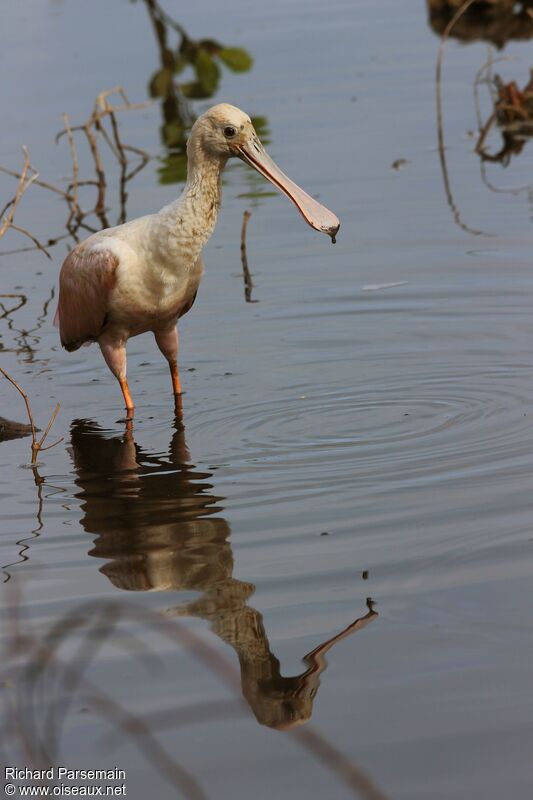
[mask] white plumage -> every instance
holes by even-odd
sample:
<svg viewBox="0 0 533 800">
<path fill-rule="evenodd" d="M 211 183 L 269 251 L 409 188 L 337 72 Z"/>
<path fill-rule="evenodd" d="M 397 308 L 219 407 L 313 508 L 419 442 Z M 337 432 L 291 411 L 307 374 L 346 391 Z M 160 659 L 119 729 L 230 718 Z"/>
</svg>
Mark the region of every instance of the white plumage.
<svg viewBox="0 0 533 800">
<path fill-rule="evenodd" d="M 193 126 L 187 147 L 188 159 L 187 182 L 179 198 L 158 212 L 94 234 L 74 248 L 65 260 L 60 273 L 60 291 L 57 317 L 62 344 L 68 350 L 75 350 L 87 341 L 98 341 L 107 364 L 120 383 L 129 417 L 133 415 L 133 405 L 126 378 L 126 343 L 129 337 L 152 330 L 160 349 L 169 362 L 174 393 L 177 397 L 181 392 L 177 363 L 178 342 L 176 322 L 193 304 L 203 272 L 201 251 L 215 228 L 221 197 L 221 173 L 229 157 L 238 156 L 255 168 L 291 199 L 311 226 L 334 237 L 339 227 L 338 219 L 284 175 L 265 152 L 248 116 L 234 106 L 220 103 L 201 116 Z"/>
</svg>

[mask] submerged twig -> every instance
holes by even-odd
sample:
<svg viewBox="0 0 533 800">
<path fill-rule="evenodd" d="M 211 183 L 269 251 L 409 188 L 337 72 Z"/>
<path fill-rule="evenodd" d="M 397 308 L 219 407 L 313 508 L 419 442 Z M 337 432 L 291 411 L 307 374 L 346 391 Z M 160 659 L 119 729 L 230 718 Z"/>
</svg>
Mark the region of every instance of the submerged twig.
<svg viewBox="0 0 533 800">
<path fill-rule="evenodd" d="M 451 189 L 448 172 L 445 152 L 441 88 L 441 78 L 443 57 L 446 43 L 453 28 L 457 21 L 476 0 L 466 0 L 457 11 L 447 25 L 443 33 L 439 47 L 436 64 L 436 72 L 435 76 L 436 84 L 436 103 L 437 125 L 438 147 L 439 157 L 447 201 L 456 223 L 460 228 L 473 235 L 492 235 L 483 231 L 472 228 L 462 221 L 459 210 L 455 203 Z"/>
<path fill-rule="evenodd" d="M 241 252 L 241 258 L 244 282 L 244 292 L 246 302 L 257 302 L 257 300 L 252 300 L 252 296 L 253 284 L 251 272 L 250 272 L 247 258 L 246 241 L 247 225 L 252 213 L 246 209 L 243 214 L 241 233 L 241 244 L 240 248 Z"/>
</svg>

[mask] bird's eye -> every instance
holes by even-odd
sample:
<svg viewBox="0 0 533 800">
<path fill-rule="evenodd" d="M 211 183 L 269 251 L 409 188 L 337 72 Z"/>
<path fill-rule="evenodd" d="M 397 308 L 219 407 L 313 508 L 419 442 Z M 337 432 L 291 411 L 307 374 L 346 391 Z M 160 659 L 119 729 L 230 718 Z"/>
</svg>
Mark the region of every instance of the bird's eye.
<svg viewBox="0 0 533 800">
<path fill-rule="evenodd" d="M 229 125 L 224 127 L 224 133 L 225 137 L 230 138 L 234 137 L 235 136 L 237 132 L 235 127 Z"/>
</svg>

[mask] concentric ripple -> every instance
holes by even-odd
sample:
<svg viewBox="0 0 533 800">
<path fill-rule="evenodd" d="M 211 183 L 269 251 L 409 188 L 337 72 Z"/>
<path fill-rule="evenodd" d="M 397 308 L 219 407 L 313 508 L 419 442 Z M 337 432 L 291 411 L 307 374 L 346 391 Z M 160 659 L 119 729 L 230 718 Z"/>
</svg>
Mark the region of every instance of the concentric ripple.
<svg viewBox="0 0 533 800">
<path fill-rule="evenodd" d="M 275 468 L 279 483 L 282 470 L 296 470 L 309 481 L 314 472 L 322 483 L 349 473 L 363 474 L 372 479 L 396 477 L 403 480 L 421 475 L 453 474 L 481 468 L 485 470 L 498 469 L 529 452 L 533 443 L 531 405 L 532 379 L 527 365 L 506 366 L 488 371 L 458 372 L 452 365 L 440 366 L 438 376 L 393 374 L 384 381 L 347 390 L 337 388 L 320 395 L 303 386 L 294 387 L 283 397 L 259 401 L 251 405 L 237 402 L 223 409 L 203 409 L 189 418 L 189 430 L 201 429 L 202 434 L 225 444 L 225 461 L 237 469 L 246 464 L 248 469 Z"/>
</svg>

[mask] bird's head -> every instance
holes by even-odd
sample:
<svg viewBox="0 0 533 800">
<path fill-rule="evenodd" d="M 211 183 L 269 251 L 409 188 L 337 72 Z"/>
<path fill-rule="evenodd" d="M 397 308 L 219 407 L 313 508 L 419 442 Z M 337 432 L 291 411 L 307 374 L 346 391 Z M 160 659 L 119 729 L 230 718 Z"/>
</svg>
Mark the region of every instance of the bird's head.
<svg viewBox="0 0 533 800">
<path fill-rule="evenodd" d="M 319 203 L 285 175 L 266 152 L 260 141 L 249 116 L 238 108 L 229 104 L 222 103 L 212 107 L 196 121 L 191 132 L 191 141 L 197 142 L 206 155 L 224 162 L 230 157 L 238 157 L 255 169 L 288 197 L 296 206 L 308 224 L 315 229 L 329 235 L 334 243 L 340 224 L 338 218 L 330 211 Z"/>
</svg>

